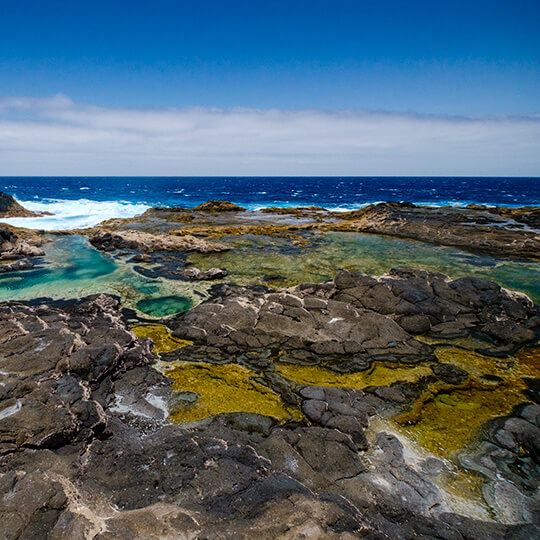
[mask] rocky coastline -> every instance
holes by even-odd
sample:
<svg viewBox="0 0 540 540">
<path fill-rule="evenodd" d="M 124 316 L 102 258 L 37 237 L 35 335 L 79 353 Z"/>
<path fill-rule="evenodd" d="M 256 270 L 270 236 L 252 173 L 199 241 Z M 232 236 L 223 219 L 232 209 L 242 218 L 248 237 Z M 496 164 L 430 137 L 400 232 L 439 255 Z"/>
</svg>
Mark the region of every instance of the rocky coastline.
<svg viewBox="0 0 540 540">
<path fill-rule="evenodd" d="M 194 209 L 155 208 L 131 220 L 113 220 L 83 232 L 96 249 L 133 267 L 139 274 L 184 285 L 202 280 L 209 282 L 196 305 L 172 316 L 148 319 L 125 306 L 120 296 L 101 294 L 75 299 L 0 302 L 0 484 L 0 514 L 4 538 L 253 538 L 360 538 L 529 539 L 540 535 L 540 413 L 538 375 L 540 368 L 540 309 L 526 294 L 511 291 L 490 280 L 471 276 L 453 279 L 442 273 L 399 267 L 376 277 L 336 268 L 332 280 L 279 286 L 279 275 L 254 285 L 239 285 L 227 257 L 237 249 L 260 251 L 265 242 L 275 242 L 296 254 L 307 250 L 329 231 L 390 235 L 512 258 L 539 259 L 538 209 L 428 208 L 389 202 L 345 214 L 317 208 L 270 209 L 254 212 L 223 201 L 212 201 Z M 4 227 L 0 231 L 0 255 L 6 275 L 15 274 L 43 258 L 43 237 Z M 198 269 L 190 257 L 209 263 Z"/>
</svg>

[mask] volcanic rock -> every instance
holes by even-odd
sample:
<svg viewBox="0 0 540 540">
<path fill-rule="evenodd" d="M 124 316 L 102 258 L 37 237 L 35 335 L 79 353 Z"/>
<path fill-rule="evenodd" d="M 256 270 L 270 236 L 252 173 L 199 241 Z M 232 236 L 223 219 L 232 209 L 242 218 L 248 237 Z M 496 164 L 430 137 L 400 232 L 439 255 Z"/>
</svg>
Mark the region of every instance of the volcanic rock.
<svg viewBox="0 0 540 540">
<path fill-rule="evenodd" d="M 104 230 L 98 230 L 91 236 L 90 241 L 96 248 L 105 251 L 111 251 L 117 249 L 128 249 L 145 253 L 160 252 L 186 252 L 195 251 L 203 253 L 219 252 L 228 250 L 230 248 L 218 243 L 212 243 L 202 239 L 197 238 L 191 235 L 179 236 L 160 234 L 153 234 L 132 230 L 126 230 L 111 232 Z"/>
</svg>

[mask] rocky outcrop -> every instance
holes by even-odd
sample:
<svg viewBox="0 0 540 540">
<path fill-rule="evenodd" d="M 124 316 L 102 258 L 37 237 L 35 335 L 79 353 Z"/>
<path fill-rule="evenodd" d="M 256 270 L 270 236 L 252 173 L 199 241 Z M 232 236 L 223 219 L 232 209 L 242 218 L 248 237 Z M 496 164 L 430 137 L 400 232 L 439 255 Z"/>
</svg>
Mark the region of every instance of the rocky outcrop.
<svg viewBox="0 0 540 540">
<path fill-rule="evenodd" d="M 337 227 L 346 230 L 389 235 L 397 237 L 415 239 L 425 242 L 458 247 L 474 251 L 483 252 L 505 257 L 525 257 L 538 259 L 540 251 L 540 233 L 536 230 L 528 230 L 518 223 L 513 217 L 536 223 L 538 213 L 528 212 L 488 210 L 482 211 L 477 207 L 467 209 L 446 207 L 440 208 L 417 206 L 411 203 L 379 203 L 356 211 L 345 213 L 337 217 L 348 220 Z"/>
<path fill-rule="evenodd" d="M 197 268 L 193 267 L 189 267 L 183 270 L 183 274 L 186 279 L 197 281 L 207 281 L 224 279 L 228 274 L 227 270 L 220 268 L 211 268 L 207 270 L 203 271 Z"/>
<path fill-rule="evenodd" d="M 26 209 L 17 202 L 11 195 L 1 192 L 0 193 L 0 218 L 23 217 L 35 217 L 43 214 L 30 211 Z"/>
<path fill-rule="evenodd" d="M 244 212 L 247 210 L 242 207 L 228 201 L 212 200 L 205 203 L 199 205 L 193 208 L 193 211 L 216 212 Z"/>
<path fill-rule="evenodd" d="M 228 538 L 372 538 L 459 538 L 522 539 L 536 537 L 540 530 L 531 524 L 507 525 L 478 521 L 448 512 L 443 493 L 432 480 L 445 465 L 434 459 L 415 465 L 407 461 L 401 442 L 392 434 L 380 432 L 369 442 L 364 432 L 372 414 L 404 398 L 398 389 L 382 387 L 364 391 L 303 386 L 298 395 L 307 420 L 300 423 L 277 426 L 271 419 L 254 414 L 233 414 L 218 416 L 188 428 L 166 422 L 166 405 L 171 386 L 167 379 L 151 367 L 153 360 L 147 339 L 138 340 L 128 329 L 114 297 L 99 295 L 77 301 L 0 303 L 0 491 L 0 517 L 5 538 Z M 535 432 L 507 420 L 502 426 L 521 446 L 535 436 Z M 305 290 L 271 301 L 291 309 L 292 297 L 301 299 L 305 309 L 315 309 L 315 297 Z M 523 409 L 519 417 L 526 422 L 536 421 L 537 409 Z M 494 435 L 505 441 L 508 435 Z"/>
<path fill-rule="evenodd" d="M 261 287 L 245 288 L 226 285 L 214 288 L 210 299 L 174 319 L 171 324 L 176 337 L 193 341 L 195 346 L 182 349 L 182 356 L 199 356 L 219 361 L 225 358 L 239 358 L 248 362 L 249 353 L 257 352 L 258 362 L 262 362 L 260 351 L 268 351 L 262 358 L 278 357 L 283 361 L 298 363 L 323 363 L 340 371 L 354 371 L 367 368 L 375 360 L 416 363 L 431 356 L 431 348 L 413 338 L 417 334 L 428 334 L 435 337 L 465 337 L 473 332 L 482 333 L 494 346 L 483 352 L 490 354 L 505 354 L 526 343 L 534 340 L 540 323 L 537 307 L 524 295 L 508 292 L 492 282 L 476 278 L 451 279 L 441 274 L 415 270 L 397 269 L 379 278 L 342 272 L 331 282 L 323 284 L 304 284 L 282 292 L 273 292 Z"/>
<path fill-rule="evenodd" d="M 103 230 L 98 230 L 91 236 L 90 241 L 96 248 L 105 251 L 110 251 L 118 249 L 123 250 L 127 249 L 145 253 L 160 252 L 186 252 L 195 251 L 203 253 L 219 252 L 228 250 L 230 248 L 218 243 L 214 243 L 188 235 L 181 237 L 163 234 L 153 234 L 132 230 L 125 230 L 110 232 Z"/>
<path fill-rule="evenodd" d="M 0 260 L 4 259 L 4 260 L 43 256 L 44 252 L 37 246 L 32 244 L 9 229 L 0 228 Z"/>
<path fill-rule="evenodd" d="M 494 207 L 472 204 L 465 207 L 468 209 L 476 210 L 480 212 L 486 212 L 497 215 L 520 224 L 524 224 L 535 229 L 540 230 L 540 207 L 536 206 L 526 207 Z"/>
</svg>

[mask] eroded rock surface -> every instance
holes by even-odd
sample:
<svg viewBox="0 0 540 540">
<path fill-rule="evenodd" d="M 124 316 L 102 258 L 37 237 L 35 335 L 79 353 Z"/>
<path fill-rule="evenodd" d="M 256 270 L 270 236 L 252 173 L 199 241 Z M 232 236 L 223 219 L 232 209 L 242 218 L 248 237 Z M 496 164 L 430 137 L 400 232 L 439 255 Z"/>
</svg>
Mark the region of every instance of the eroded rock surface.
<svg viewBox="0 0 540 540">
<path fill-rule="evenodd" d="M 145 253 L 160 252 L 182 252 L 197 251 L 203 253 L 218 252 L 227 250 L 227 247 L 218 243 L 213 243 L 188 235 L 182 237 L 160 234 L 152 234 L 134 230 L 126 230 L 113 232 L 109 232 L 102 230 L 98 230 L 91 236 L 90 241 L 95 247 L 104 251 L 111 251 L 117 249 L 129 249 Z"/>
<path fill-rule="evenodd" d="M 35 236 L 30 240 L 23 238 L 11 230 L 6 228 L 0 228 L 0 275 L 34 268 L 35 264 L 34 258 L 44 256 L 44 251 L 38 245 L 41 241 Z"/>
<path fill-rule="evenodd" d="M 382 234 L 405 238 L 410 238 L 430 243 L 455 246 L 502 256 L 539 258 L 540 248 L 540 234 L 537 228 L 525 228 L 523 223 L 534 225 L 538 223 L 538 210 L 525 208 L 493 210 L 481 207 L 476 207 L 464 209 L 448 207 L 439 208 L 419 206 L 409 203 L 382 203 L 344 214 L 343 217 L 349 221 L 349 225 L 341 226 L 346 230 Z"/>
<path fill-rule="evenodd" d="M 431 348 L 413 338 L 417 333 L 446 338 L 469 336 L 474 331 L 492 340 L 494 346 L 484 351 L 493 354 L 504 354 L 534 339 L 540 322 L 536 306 L 525 296 L 503 290 L 495 283 L 476 278 L 451 279 L 441 274 L 415 270 L 397 269 L 379 278 L 341 271 L 332 282 L 321 284 L 305 284 L 278 293 L 259 287 L 246 288 L 227 285 L 214 287 L 211 298 L 193 309 L 177 317 L 171 324 L 176 337 L 193 341 L 195 345 L 182 350 L 183 356 L 200 355 L 218 361 L 233 357 L 245 359 L 249 352 L 266 350 L 271 357 L 295 363 L 316 363 L 322 361 L 340 371 L 365 369 L 375 360 L 416 363 L 431 356 Z"/>
<path fill-rule="evenodd" d="M 95 539 L 172 538 L 394 538 L 493 539 L 537 537 L 533 505 L 525 513 L 506 516 L 509 524 L 479 521 L 449 512 L 444 493 L 433 480 L 440 469 L 440 461 L 416 466 L 407 461 L 402 444 L 394 435 L 380 431 L 370 440 L 365 434 L 372 415 L 406 401 L 406 392 L 398 387 L 371 387 L 364 391 L 301 385 L 292 389 L 307 419 L 285 425 L 256 414 L 225 414 L 190 426 L 172 425 L 166 419 L 170 381 L 153 368 L 149 340 L 139 339 L 127 328 L 115 297 L 100 295 L 77 301 L 0 303 L 0 490 L 0 521 L 4 538 L 91 538 Z M 241 308 L 231 306 L 237 317 L 247 312 L 243 321 L 251 321 L 252 303 L 260 309 L 269 302 L 279 314 L 301 325 L 316 319 L 321 345 L 332 319 L 342 315 L 345 322 L 339 336 L 367 336 L 380 350 L 380 338 L 389 350 L 395 349 L 382 329 L 372 337 L 365 329 L 381 324 L 403 341 L 396 349 L 407 356 L 409 346 L 421 353 L 430 347 L 420 344 L 399 325 L 399 317 L 389 309 L 384 315 L 364 306 L 351 291 L 366 278 L 341 273 L 332 284 L 308 285 L 286 292 L 221 290 L 221 305 L 240 297 Z M 528 406 L 511 419 L 503 420 L 491 434 L 512 452 L 511 442 L 534 449 L 538 411 Z M 478 299 L 488 318 L 493 313 L 532 326 L 534 307 L 499 290 L 488 298 Z M 396 292 L 404 279 L 436 282 L 436 278 L 402 273 L 387 277 L 386 290 Z M 276 325 L 276 334 L 263 325 L 262 335 L 282 338 L 288 334 L 287 326 Z M 442 295 L 437 314 L 447 314 L 448 292 Z M 301 332 L 296 332 L 309 353 L 318 354 Z M 445 369 L 441 375 L 461 378 L 463 373 Z M 470 289 L 480 295 L 488 289 L 477 283 Z M 206 317 L 214 321 L 219 315 L 209 310 Z M 400 306 L 400 293 L 391 295 Z M 353 320 L 362 328 L 355 331 Z M 215 297 L 207 306 L 217 305 Z"/>
</svg>

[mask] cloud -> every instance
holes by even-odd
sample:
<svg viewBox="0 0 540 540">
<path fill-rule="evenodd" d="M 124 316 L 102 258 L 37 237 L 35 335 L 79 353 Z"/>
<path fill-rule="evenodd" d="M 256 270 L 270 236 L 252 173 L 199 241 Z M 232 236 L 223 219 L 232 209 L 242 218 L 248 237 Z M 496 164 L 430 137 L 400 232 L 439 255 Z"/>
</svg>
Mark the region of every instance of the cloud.
<svg viewBox="0 0 540 540">
<path fill-rule="evenodd" d="M 0 175 L 507 175 L 540 176 L 540 115 L 488 117 L 466 117 L 358 110 L 279 110 L 191 108 L 179 109 L 131 109 L 96 107 L 75 103 L 64 95 L 43 98 L 11 97 L 0 98 Z"/>
</svg>

